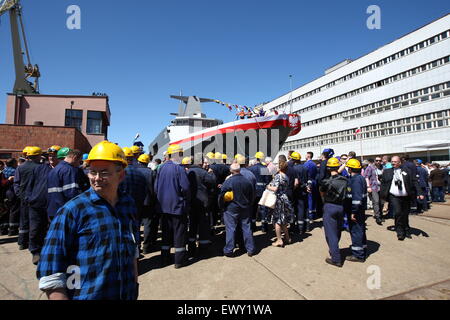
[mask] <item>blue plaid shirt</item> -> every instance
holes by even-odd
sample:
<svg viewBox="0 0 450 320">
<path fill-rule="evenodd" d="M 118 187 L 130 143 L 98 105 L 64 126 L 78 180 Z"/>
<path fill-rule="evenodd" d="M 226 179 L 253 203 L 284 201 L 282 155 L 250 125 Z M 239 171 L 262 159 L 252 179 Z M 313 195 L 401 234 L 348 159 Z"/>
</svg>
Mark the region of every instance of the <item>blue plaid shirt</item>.
<svg viewBox="0 0 450 320">
<path fill-rule="evenodd" d="M 5 167 L 5 169 L 3 171 L 4 176 L 7 180 L 10 177 L 15 175 L 15 173 L 16 169 L 12 167 Z"/>
<path fill-rule="evenodd" d="M 93 300 L 114 299 L 131 300 L 136 299 L 137 290 L 135 280 L 134 262 L 136 261 L 138 232 L 138 226 L 135 219 L 136 207 L 133 199 L 128 195 L 119 192 L 119 200 L 114 208 L 91 188 L 65 204 L 58 212 L 50 226 L 41 255 L 37 270 L 37 276 L 40 281 L 40 285 L 56 275 L 62 275 L 62 279 L 74 279 L 68 266 L 78 266 L 80 271 L 80 287 L 71 290 L 67 288 L 67 284 L 62 282 L 70 299 L 79 300 Z M 57 286 L 51 289 L 61 287 Z"/>
</svg>

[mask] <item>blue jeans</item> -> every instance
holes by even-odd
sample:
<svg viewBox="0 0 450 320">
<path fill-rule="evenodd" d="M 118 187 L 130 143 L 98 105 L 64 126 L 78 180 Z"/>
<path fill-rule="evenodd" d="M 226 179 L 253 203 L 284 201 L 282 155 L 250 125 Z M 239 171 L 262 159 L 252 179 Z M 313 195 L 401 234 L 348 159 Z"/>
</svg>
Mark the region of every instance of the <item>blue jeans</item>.
<svg viewBox="0 0 450 320">
<path fill-rule="evenodd" d="M 432 201 L 435 202 L 444 202 L 444 187 L 432 187 Z"/>
<path fill-rule="evenodd" d="M 255 253 L 255 248 L 252 230 L 251 229 L 251 216 L 243 217 L 238 213 L 234 213 L 229 211 L 225 211 L 223 215 L 224 222 L 226 231 L 226 242 L 223 251 L 226 254 L 232 254 L 235 246 L 235 236 L 236 230 L 238 225 L 240 225 L 242 232 L 246 249 L 248 253 Z"/>
</svg>

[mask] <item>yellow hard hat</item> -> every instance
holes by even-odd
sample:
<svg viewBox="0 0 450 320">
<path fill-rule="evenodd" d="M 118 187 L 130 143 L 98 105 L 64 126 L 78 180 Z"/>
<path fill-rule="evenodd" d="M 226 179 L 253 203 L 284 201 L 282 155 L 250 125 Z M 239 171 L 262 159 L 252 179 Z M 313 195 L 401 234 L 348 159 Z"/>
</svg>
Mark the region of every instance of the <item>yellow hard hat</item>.
<svg viewBox="0 0 450 320">
<path fill-rule="evenodd" d="M 150 162 L 150 158 L 148 154 L 143 154 L 139 156 L 138 161 L 144 163 L 148 164 Z"/>
<path fill-rule="evenodd" d="M 237 154 L 233 157 L 236 159 L 238 159 L 238 157 L 244 157 L 240 154 Z"/>
<path fill-rule="evenodd" d="M 130 148 L 133 154 L 136 154 L 141 152 L 141 149 L 137 146 L 133 145 L 135 146 L 133 146 Z"/>
<path fill-rule="evenodd" d="M 226 154 L 222 154 L 222 160 L 227 160 L 227 155 Z"/>
<path fill-rule="evenodd" d="M 133 157 L 133 153 L 131 149 L 132 148 L 127 147 L 124 147 L 122 150 L 126 158 L 127 157 Z"/>
<path fill-rule="evenodd" d="M 206 155 L 207 158 L 211 159 L 215 159 L 215 154 L 212 152 L 208 152 Z"/>
<path fill-rule="evenodd" d="M 265 156 L 263 152 L 258 152 L 255 154 L 255 158 L 257 159 L 261 159 L 260 160 L 264 159 Z"/>
<path fill-rule="evenodd" d="M 167 154 L 171 155 L 172 154 L 183 152 L 183 150 L 181 146 L 176 144 L 175 144 L 168 146 Z"/>
<path fill-rule="evenodd" d="M 48 148 L 47 152 L 50 153 L 54 153 L 58 152 L 61 148 L 61 146 L 55 145 L 51 146 L 50 148 Z"/>
<path fill-rule="evenodd" d="M 242 155 L 237 155 L 236 159 L 238 164 L 242 165 L 245 164 L 246 160 L 246 158 Z"/>
<path fill-rule="evenodd" d="M 29 150 L 31 147 L 30 146 L 26 146 L 23 150 L 22 153 L 26 156 L 29 151 Z"/>
<path fill-rule="evenodd" d="M 33 147 L 29 147 L 29 149 L 27 151 L 27 156 L 38 156 L 42 154 L 42 152 L 41 148 L 34 146 Z"/>
<path fill-rule="evenodd" d="M 361 169 L 361 164 L 359 160 L 351 158 L 353 159 L 348 160 L 347 164 L 346 165 L 347 167 L 355 169 Z"/>
<path fill-rule="evenodd" d="M 327 167 L 340 167 L 341 165 L 338 159 L 336 158 L 330 158 L 327 162 Z"/>
<path fill-rule="evenodd" d="M 187 165 L 191 164 L 191 157 L 185 157 L 182 159 L 182 163 L 183 165 Z"/>
<path fill-rule="evenodd" d="M 128 164 L 125 155 L 122 149 L 117 145 L 111 142 L 107 141 L 102 141 L 93 147 L 89 154 L 88 159 L 85 161 L 89 164 L 92 161 L 101 160 L 105 161 L 109 161 L 120 162 L 125 168 Z"/>
<path fill-rule="evenodd" d="M 222 158 L 222 154 L 220 152 L 216 152 L 214 158 L 217 160 L 221 160 Z"/>
<path fill-rule="evenodd" d="M 234 197 L 233 191 L 229 191 L 225 193 L 224 196 L 224 200 L 225 202 L 229 202 L 233 201 Z"/>
<path fill-rule="evenodd" d="M 298 152 L 294 152 L 291 154 L 291 158 L 294 160 L 301 160 L 301 156 Z"/>
</svg>

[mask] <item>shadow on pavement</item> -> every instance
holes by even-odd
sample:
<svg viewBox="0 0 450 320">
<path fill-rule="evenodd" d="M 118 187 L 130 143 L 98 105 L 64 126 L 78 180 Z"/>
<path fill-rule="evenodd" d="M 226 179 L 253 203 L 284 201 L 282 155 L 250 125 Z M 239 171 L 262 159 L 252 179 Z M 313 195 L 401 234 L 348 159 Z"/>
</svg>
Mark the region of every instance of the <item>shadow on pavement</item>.
<svg viewBox="0 0 450 320">
<path fill-rule="evenodd" d="M 371 240 L 367 240 L 367 255 L 366 259 L 376 252 L 379 251 L 380 245 L 379 243 Z M 340 249 L 340 253 L 342 258 L 343 258 L 343 263 L 345 263 L 345 257 L 353 255 L 352 254 L 351 246 L 346 248 L 344 248 Z"/>
<path fill-rule="evenodd" d="M 18 237 L 16 236 L 14 237 L 10 237 L 2 239 L 0 239 L 0 245 L 11 243 L 18 242 Z"/>
</svg>

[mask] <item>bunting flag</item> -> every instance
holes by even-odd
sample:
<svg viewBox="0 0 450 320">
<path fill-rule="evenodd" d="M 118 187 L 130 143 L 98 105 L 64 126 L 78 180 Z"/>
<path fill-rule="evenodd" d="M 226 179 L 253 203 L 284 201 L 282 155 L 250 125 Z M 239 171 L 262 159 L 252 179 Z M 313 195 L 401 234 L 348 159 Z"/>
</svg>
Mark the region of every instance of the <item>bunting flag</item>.
<svg viewBox="0 0 450 320">
<path fill-rule="evenodd" d="M 256 106 L 252 108 L 247 106 L 243 106 L 232 104 L 227 103 L 219 100 L 211 100 L 214 101 L 216 103 L 226 107 L 230 110 L 228 111 L 233 111 L 233 107 L 237 112 L 244 112 L 251 113 L 256 115 L 261 113 L 259 109 L 255 110 Z"/>
</svg>

